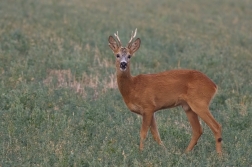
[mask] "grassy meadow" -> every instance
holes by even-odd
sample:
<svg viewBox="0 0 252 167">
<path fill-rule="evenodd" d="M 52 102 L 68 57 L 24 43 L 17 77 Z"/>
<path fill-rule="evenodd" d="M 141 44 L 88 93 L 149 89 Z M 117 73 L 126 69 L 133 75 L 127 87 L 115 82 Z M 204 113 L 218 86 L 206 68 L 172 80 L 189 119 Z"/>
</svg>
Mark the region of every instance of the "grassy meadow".
<svg viewBox="0 0 252 167">
<path fill-rule="evenodd" d="M 92 0 L 42 0 L 0 0 L 0 163 L 0 167 L 19 166 L 58 166 L 62 167 L 67 166 L 139 166 L 143 167 L 172 166 L 252 166 L 252 33 L 252 2 L 248 0 L 199 1 L 165 0 L 154 1 L 148 0 L 136 0 L 122 1 L 110 0 L 104 1 Z M 191 136 L 191 128 L 184 112 L 181 107 L 157 112 L 156 116 L 161 138 L 167 149 L 166 151 L 154 141 L 149 132 L 143 153 L 138 151 L 141 118 L 128 110 L 117 88 L 114 64 L 115 60 L 107 42 L 108 36 L 118 31 L 123 44 L 128 42 L 131 31 L 138 27 L 137 37 L 141 38 L 141 47 L 131 60 L 131 71 L 133 75 L 144 73 L 154 73 L 171 69 L 193 69 L 200 70 L 211 78 L 218 86 L 219 90 L 212 102 L 210 108 L 217 121 L 223 126 L 223 157 L 219 158 L 215 151 L 215 142 L 212 132 L 203 121 L 204 132 L 194 150 L 188 154 L 183 153 L 189 143 Z"/>
</svg>

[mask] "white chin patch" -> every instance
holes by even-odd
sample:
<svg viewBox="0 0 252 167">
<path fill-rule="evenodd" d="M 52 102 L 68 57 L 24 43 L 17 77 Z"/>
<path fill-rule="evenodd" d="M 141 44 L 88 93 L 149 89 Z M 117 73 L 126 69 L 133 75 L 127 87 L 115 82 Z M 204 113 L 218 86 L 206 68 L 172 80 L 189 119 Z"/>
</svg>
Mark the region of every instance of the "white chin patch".
<svg viewBox="0 0 252 167">
<path fill-rule="evenodd" d="M 122 68 L 119 69 L 122 71 L 126 71 L 126 68 L 122 69 Z"/>
</svg>

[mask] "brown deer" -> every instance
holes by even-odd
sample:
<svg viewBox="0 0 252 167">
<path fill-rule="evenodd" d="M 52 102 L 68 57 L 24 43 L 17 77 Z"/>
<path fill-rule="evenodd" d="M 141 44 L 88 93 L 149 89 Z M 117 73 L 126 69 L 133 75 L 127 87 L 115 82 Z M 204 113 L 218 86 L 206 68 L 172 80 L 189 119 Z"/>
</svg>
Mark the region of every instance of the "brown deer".
<svg viewBox="0 0 252 167">
<path fill-rule="evenodd" d="M 108 37 L 109 46 L 112 50 L 116 58 L 116 70 L 118 87 L 125 103 L 129 109 L 129 110 L 142 116 L 142 124 L 140 132 L 140 150 L 143 150 L 144 145 L 144 141 L 147 135 L 148 130 L 150 129 L 154 139 L 161 145 L 163 145 L 162 141 L 161 141 L 157 126 L 154 113 L 159 110 L 173 107 L 182 106 L 192 127 L 192 138 L 185 152 L 191 151 L 196 144 L 203 131 L 199 121 L 198 116 L 210 127 L 214 135 L 216 143 L 216 150 L 220 155 L 222 151 L 221 144 L 222 139 L 221 136 L 221 126 L 213 117 L 209 110 L 209 105 L 213 97 L 217 91 L 217 85 L 204 74 L 198 71 L 183 69 L 166 71 L 155 74 L 142 74 L 135 76 L 131 76 L 130 69 L 130 60 L 134 53 L 139 49 L 141 41 L 140 38 L 133 40 L 135 37 L 137 32 L 137 28 L 134 33 L 132 32 L 131 37 L 126 48 L 122 46 L 118 33 L 115 34 L 116 39 L 111 36 Z"/>
</svg>

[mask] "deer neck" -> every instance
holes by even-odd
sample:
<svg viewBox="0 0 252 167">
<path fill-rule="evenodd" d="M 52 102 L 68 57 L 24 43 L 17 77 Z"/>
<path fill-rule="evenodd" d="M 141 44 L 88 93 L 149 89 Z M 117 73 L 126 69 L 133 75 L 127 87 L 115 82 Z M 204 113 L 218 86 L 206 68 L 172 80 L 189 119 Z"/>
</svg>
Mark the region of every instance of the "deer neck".
<svg viewBox="0 0 252 167">
<path fill-rule="evenodd" d="M 127 71 L 121 71 L 118 67 L 117 70 L 117 82 L 119 90 L 121 93 L 125 101 L 128 97 L 129 98 L 130 93 L 133 85 L 132 86 L 133 82 L 133 77 L 131 75 L 129 66 L 129 64 L 126 70 Z"/>
</svg>

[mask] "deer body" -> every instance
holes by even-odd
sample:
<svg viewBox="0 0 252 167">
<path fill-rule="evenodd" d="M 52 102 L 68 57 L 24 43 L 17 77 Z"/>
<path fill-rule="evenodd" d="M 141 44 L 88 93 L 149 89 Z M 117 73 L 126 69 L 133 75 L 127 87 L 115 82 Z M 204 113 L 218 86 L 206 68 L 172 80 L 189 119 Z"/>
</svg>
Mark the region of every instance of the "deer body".
<svg viewBox="0 0 252 167">
<path fill-rule="evenodd" d="M 141 114 L 144 112 L 142 108 L 148 107 L 148 108 L 152 107 L 155 112 L 162 109 L 175 107 L 186 103 L 187 97 L 198 98 L 203 101 L 205 101 L 209 104 L 217 89 L 216 85 L 209 79 L 205 75 L 198 71 L 190 70 L 171 70 L 156 74 L 143 74 L 133 77 L 129 73 L 126 77 L 119 74 L 117 77 L 118 85 L 120 91 L 126 104 L 131 111 Z M 201 78 L 201 80 L 197 80 L 197 78 Z"/>
<path fill-rule="evenodd" d="M 136 34 L 136 30 L 134 35 L 132 34 L 131 39 L 127 47 L 122 47 L 120 41 L 118 34 L 115 34 L 117 41 L 111 36 L 109 38 L 109 46 L 113 51 L 117 59 L 116 62 L 117 79 L 118 87 L 126 105 L 133 112 L 142 116 L 143 118 L 140 134 L 140 151 L 145 147 L 143 143 L 147 135 L 149 128 L 155 140 L 161 145 L 163 145 L 159 135 L 154 113 L 159 110 L 173 107 L 182 106 L 192 127 L 192 138 L 185 152 L 191 151 L 197 142 L 203 131 L 199 122 L 198 116 L 210 127 L 214 134 L 216 142 L 216 151 L 221 154 L 221 127 L 217 121 L 213 117 L 209 110 L 209 105 L 217 90 L 217 86 L 204 74 L 195 70 L 171 70 L 155 74 L 141 74 L 137 76 L 131 76 L 130 69 L 130 59 L 134 52 L 139 48 L 141 43 L 139 38 L 132 42 L 132 40 Z"/>
</svg>

